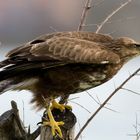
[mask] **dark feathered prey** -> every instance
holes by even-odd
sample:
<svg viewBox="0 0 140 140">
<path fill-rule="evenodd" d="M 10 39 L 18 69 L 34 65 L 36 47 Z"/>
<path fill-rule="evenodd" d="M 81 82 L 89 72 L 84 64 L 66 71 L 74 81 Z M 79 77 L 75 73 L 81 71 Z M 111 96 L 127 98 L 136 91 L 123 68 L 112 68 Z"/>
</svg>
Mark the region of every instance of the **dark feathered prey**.
<svg viewBox="0 0 140 140">
<path fill-rule="evenodd" d="M 11 51 L 7 55 L 7 59 L 0 63 L 0 67 L 3 68 L 0 72 L 0 94 L 8 90 L 30 90 L 33 94 L 33 98 L 31 102 L 35 102 L 37 107 L 41 108 L 45 106 L 44 99 L 49 103 L 52 98 L 61 97 L 62 99 L 66 97 L 71 94 L 83 91 L 97 86 L 102 84 L 112 78 L 128 60 L 136 56 L 140 55 L 140 44 L 129 38 L 125 37 L 115 39 L 108 35 L 101 34 L 97 34 L 92 32 L 66 32 L 54 33 L 41 36 L 32 41 L 17 48 Z"/>
</svg>

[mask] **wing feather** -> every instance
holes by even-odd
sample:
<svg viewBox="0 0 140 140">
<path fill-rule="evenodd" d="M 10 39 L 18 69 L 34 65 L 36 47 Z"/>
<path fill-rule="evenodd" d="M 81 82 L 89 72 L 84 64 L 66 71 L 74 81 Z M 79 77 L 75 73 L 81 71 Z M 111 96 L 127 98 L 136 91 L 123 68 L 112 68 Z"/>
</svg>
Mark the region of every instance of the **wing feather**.
<svg viewBox="0 0 140 140">
<path fill-rule="evenodd" d="M 46 42 L 34 45 L 31 48 L 30 53 L 36 57 L 42 56 L 45 57 L 45 56 L 48 57 L 66 62 L 79 63 L 87 63 L 100 64 L 105 62 L 109 63 L 113 63 L 115 64 L 120 62 L 120 60 L 119 56 L 108 49 L 108 47 L 100 43 L 88 41 L 83 40 L 79 39 L 64 37 L 55 37 L 46 41 Z"/>
<path fill-rule="evenodd" d="M 8 58 L 13 60 L 14 57 L 14 61 L 22 60 L 33 61 L 42 60 L 46 61 L 55 60 L 60 61 L 64 63 L 92 63 L 96 64 L 96 63 L 100 64 L 105 63 L 112 63 L 117 64 L 120 60 L 119 56 L 108 49 L 110 48 L 105 44 L 109 44 L 113 39 L 110 36 L 102 34 L 98 34 L 91 32 L 78 32 L 75 31 L 71 32 L 62 32 L 44 35 L 39 37 L 34 40 L 15 49 L 9 52 L 7 55 Z"/>
<path fill-rule="evenodd" d="M 29 53 L 29 51 L 32 45 L 39 44 L 37 43 L 42 43 L 54 37 L 63 37 L 74 38 L 90 41 L 103 43 L 107 43 L 112 41 L 114 39 L 110 36 L 105 34 L 98 34 L 93 32 L 79 31 L 81 32 L 73 31 L 71 32 L 60 32 L 49 34 L 47 34 L 40 36 L 33 40 L 25 44 L 23 44 L 23 45 L 12 50 L 5 56 L 10 57 L 11 57 L 19 55 L 23 55 L 24 54 L 25 56 L 25 53 Z"/>
</svg>

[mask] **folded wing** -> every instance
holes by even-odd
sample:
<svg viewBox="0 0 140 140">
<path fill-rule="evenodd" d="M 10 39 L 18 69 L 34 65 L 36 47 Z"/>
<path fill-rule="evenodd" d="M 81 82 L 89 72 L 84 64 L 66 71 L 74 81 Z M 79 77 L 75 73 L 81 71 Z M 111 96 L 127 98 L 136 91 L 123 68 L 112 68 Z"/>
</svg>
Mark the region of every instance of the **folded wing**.
<svg viewBox="0 0 140 140">
<path fill-rule="evenodd" d="M 115 64 L 120 62 L 120 60 L 119 56 L 108 49 L 108 47 L 103 45 L 104 44 L 88 41 L 79 39 L 64 37 L 55 37 L 50 39 L 45 42 L 33 45 L 30 50 L 30 53 L 35 57 L 44 57 L 53 58 L 51 59 L 62 61 L 66 63 L 85 63 L 98 64 L 111 63 Z"/>
<path fill-rule="evenodd" d="M 120 60 L 119 56 L 110 50 L 109 49 L 105 44 L 105 43 L 90 41 L 87 40 L 74 38 L 61 36 L 55 36 L 46 40 L 41 39 L 35 40 L 34 39 L 34 43 L 29 43 L 22 47 L 16 49 L 12 51 L 7 55 L 10 58 L 8 59 L 13 59 L 13 57 L 15 61 L 24 60 L 22 59 L 29 61 L 57 61 L 65 63 L 80 63 L 95 64 L 99 64 L 110 63 L 115 64 L 120 62 Z"/>
</svg>

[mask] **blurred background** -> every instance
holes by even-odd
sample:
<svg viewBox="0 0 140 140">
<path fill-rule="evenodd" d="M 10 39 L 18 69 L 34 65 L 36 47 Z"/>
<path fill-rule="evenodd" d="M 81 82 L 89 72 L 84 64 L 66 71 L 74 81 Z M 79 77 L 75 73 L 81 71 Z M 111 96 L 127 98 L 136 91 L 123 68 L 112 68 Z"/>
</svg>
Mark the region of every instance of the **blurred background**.
<svg viewBox="0 0 140 140">
<path fill-rule="evenodd" d="M 85 0 L 23 0 L 0 0 L 0 43 L 1 41 L 0 50 L 0 60 L 4 60 L 4 55 L 10 50 L 37 37 L 38 36 L 43 34 L 50 33 L 58 31 L 66 31 L 77 30 L 80 21 L 82 10 L 84 6 Z M 94 139 L 99 140 L 105 140 L 103 139 L 114 140 L 132 140 L 137 139 L 128 134 L 135 134 L 135 130 L 133 126 L 136 120 L 136 113 L 140 124 L 140 96 L 136 95 L 124 90 L 120 90 L 113 98 L 107 106 L 115 111 L 111 111 L 107 109 L 103 109 L 90 124 L 84 132 L 81 139 L 86 140 L 90 140 Z M 100 32 L 103 33 L 110 34 L 114 37 L 127 36 L 132 38 L 140 42 L 140 0 L 132 0 L 132 2 L 122 9 L 109 20 L 105 25 Z M 34 107 L 29 104 L 32 94 L 26 91 L 16 92 L 10 91 L 0 96 L 0 114 L 10 109 L 10 101 L 14 100 L 17 102 L 20 109 L 20 114 L 26 126 L 31 125 L 32 130 L 35 130 L 37 128 L 37 124 L 41 119 L 42 111 L 37 112 L 31 108 Z M 93 24 L 93 26 L 88 26 L 84 27 L 83 30 L 92 31 L 96 31 L 97 27 L 96 25 L 100 24 L 110 13 L 127 0 L 92 0 L 92 7 L 88 14 L 86 22 L 87 25 Z M 100 103 L 121 83 L 132 73 L 138 68 L 140 67 L 140 57 L 134 59 L 123 67 L 122 69 L 113 79 L 99 87 L 87 91 L 96 99 L 97 101 L 99 97 Z M 78 98 L 70 102 L 78 119 L 76 130 L 76 134 L 80 128 L 89 117 L 96 109 L 99 105 L 85 92 L 79 94 L 73 95 L 72 94 L 71 98 L 79 97 Z M 134 91 L 140 93 L 140 81 L 139 76 L 137 76 L 129 81 L 125 87 Z M 83 106 L 89 110 L 89 112 L 80 107 L 77 103 Z"/>
</svg>

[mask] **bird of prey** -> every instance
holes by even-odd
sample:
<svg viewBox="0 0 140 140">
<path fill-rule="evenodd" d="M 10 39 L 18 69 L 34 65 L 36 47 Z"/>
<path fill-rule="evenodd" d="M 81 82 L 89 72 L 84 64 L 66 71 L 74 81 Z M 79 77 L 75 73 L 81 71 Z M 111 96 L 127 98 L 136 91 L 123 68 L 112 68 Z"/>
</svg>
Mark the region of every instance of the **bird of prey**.
<svg viewBox="0 0 140 140">
<path fill-rule="evenodd" d="M 112 78 L 120 69 L 126 62 L 136 56 L 140 55 L 140 44 L 132 39 L 127 37 L 115 38 L 105 34 L 99 34 L 92 32 L 82 32 L 72 31 L 70 32 L 61 32 L 43 35 L 30 42 L 10 51 L 6 56 L 6 59 L 0 63 L 0 68 L 2 68 L 0 72 L 0 94 L 1 94 L 9 90 L 30 90 L 33 94 L 33 98 L 31 102 L 36 104 L 36 107 L 40 109 L 44 107 L 47 109 L 49 120 L 46 124 L 52 126 L 52 134 L 55 135 L 56 133 L 62 138 L 62 134 L 59 125 L 63 125 L 63 122 L 56 122 L 52 115 L 51 109 L 54 107 L 59 108 L 62 112 L 65 108 L 65 105 L 63 104 L 70 94 L 77 93 L 100 85 Z M 61 96 L 61 104 L 57 103 L 54 99 Z M 52 104 L 52 107 L 49 106 Z"/>
</svg>

